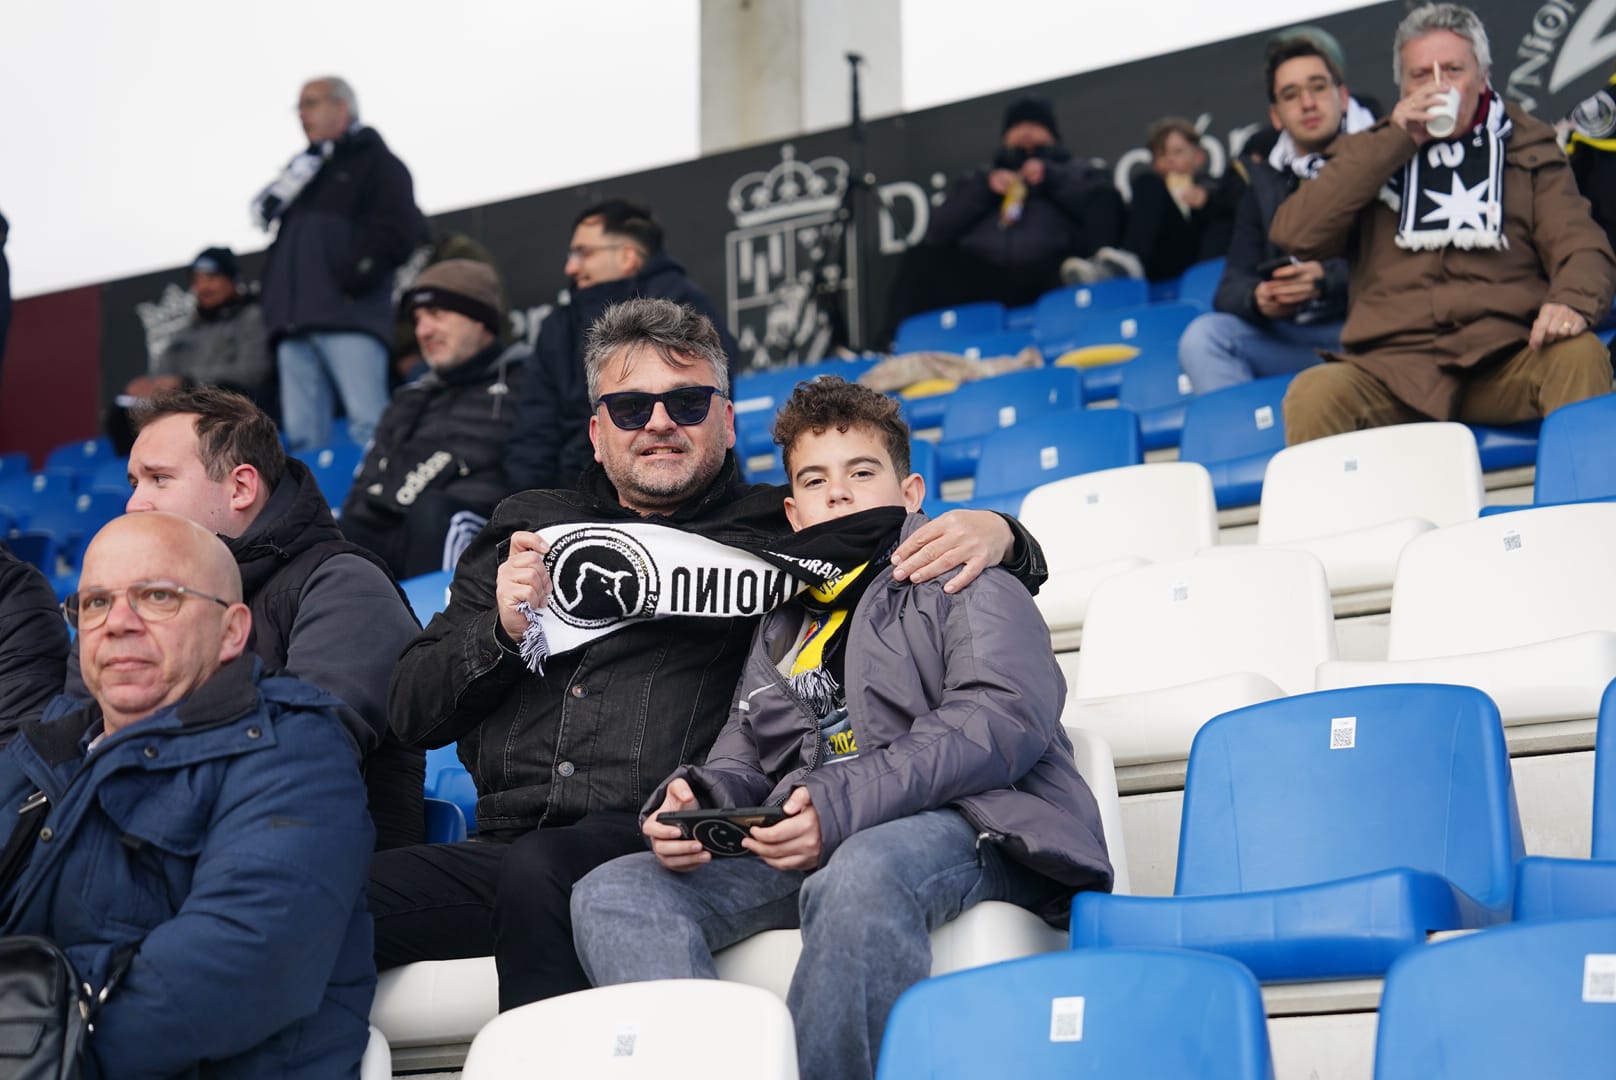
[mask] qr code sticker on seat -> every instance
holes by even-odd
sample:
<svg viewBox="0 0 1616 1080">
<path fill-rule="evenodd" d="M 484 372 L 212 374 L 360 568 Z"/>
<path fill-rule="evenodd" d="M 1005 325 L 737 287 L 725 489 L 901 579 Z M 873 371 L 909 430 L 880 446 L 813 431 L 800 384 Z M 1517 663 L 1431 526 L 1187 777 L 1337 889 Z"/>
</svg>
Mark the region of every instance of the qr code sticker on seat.
<svg viewBox="0 0 1616 1080">
<path fill-rule="evenodd" d="M 631 1057 L 635 1055 L 638 1033 L 636 1025 L 624 1024 L 618 1027 L 614 1039 L 612 1057 Z"/>
<path fill-rule="evenodd" d="M 1083 1026 L 1085 998 L 1081 996 L 1053 998 L 1051 1004 L 1051 1015 L 1050 1042 L 1081 1041 L 1083 1036 Z"/>
<path fill-rule="evenodd" d="M 1582 1001 L 1586 1003 L 1609 1003 L 1616 1004 L 1616 954 L 1586 954 L 1585 961 Z"/>
<path fill-rule="evenodd" d="M 1350 749 L 1355 748 L 1356 716 L 1331 718 L 1330 741 L 1329 745 L 1331 750 Z"/>
</svg>

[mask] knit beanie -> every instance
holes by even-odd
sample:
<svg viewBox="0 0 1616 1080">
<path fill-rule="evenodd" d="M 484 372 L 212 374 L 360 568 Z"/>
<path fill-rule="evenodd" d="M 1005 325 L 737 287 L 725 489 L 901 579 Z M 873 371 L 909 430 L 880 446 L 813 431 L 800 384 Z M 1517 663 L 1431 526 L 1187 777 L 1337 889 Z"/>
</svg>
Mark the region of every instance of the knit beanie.
<svg viewBox="0 0 1616 1080">
<path fill-rule="evenodd" d="M 239 268 L 235 256 L 229 248 L 221 247 L 210 247 L 199 253 L 193 261 L 190 268 L 192 272 L 197 272 L 224 276 L 234 281 L 239 280 Z"/>
<path fill-rule="evenodd" d="M 449 259 L 430 265 L 420 273 L 415 282 L 405 293 L 401 302 L 404 311 L 411 314 L 419 307 L 433 307 L 456 312 L 483 324 L 497 337 L 501 331 L 501 291 L 498 276 L 490 264 L 470 259 Z"/>
<path fill-rule="evenodd" d="M 1036 97 L 1025 97 L 1012 102 L 1006 110 L 1001 130 L 1001 135 L 1019 123 L 1030 122 L 1038 124 L 1046 128 L 1058 143 L 1061 139 L 1052 104 L 1048 99 Z"/>
</svg>

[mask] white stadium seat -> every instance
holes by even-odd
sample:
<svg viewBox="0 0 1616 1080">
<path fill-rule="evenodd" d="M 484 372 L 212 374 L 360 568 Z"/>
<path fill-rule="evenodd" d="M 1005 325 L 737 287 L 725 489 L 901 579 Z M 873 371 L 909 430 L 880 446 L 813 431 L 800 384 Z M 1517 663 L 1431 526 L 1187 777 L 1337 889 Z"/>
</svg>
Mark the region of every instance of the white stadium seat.
<svg viewBox="0 0 1616 1080">
<path fill-rule="evenodd" d="M 1611 541 L 1616 537 L 1616 503 L 1589 503 L 1531 508 L 1425 533 L 1404 549 L 1393 585 L 1387 661 L 1332 661 L 1319 666 L 1316 684 L 1319 689 L 1387 682 L 1455 683 L 1479 687 L 1494 699 L 1506 725 L 1563 721 L 1596 717 L 1602 692 L 1616 674 L 1616 562 Z"/>
<path fill-rule="evenodd" d="M 1186 462 L 1165 462 L 1102 470 L 1057 481 L 1034 488 L 1023 501 L 1019 519 L 1043 546 L 1051 575 L 1035 599 L 1052 631 L 1082 626 L 1094 588 L 1103 580 L 1153 562 L 1186 559 L 1217 542 L 1218 523 L 1210 476 L 1202 465 Z"/>
<path fill-rule="evenodd" d="M 796 1049 L 791 1016 L 782 1001 L 753 987 L 712 980 L 666 980 L 623 984 L 572 993 L 513 1009 L 488 1022 L 474 1039 L 461 1074 L 464 1080 L 529 1080 L 533 1077 L 664 1078 L 688 1075 L 696 1062 L 703 1080 L 797 1080 Z"/>
<path fill-rule="evenodd" d="M 1068 726 L 1096 732 L 1111 746 L 1116 762 L 1123 766 L 1186 760 L 1195 734 L 1210 717 L 1230 709 L 1312 689 L 1315 668 L 1336 655 L 1332 609 L 1322 564 L 1307 552 L 1255 547 L 1212 549 L 1193 559 L 1150 565 L 1105 581 L 1094 591 L 1065 719 Z"/>
<path fill-rule="evenodd" d="M 1413 538 L 1432 529 L 1476 519 L 1484 500 L 1482 471 L 1473 433 L 1461 423 L 1432 422 L 1396 425 L 1346 433 L 1285 448 L 1271 458 L 1265 475 L 1258 526 L 1258 544 L 1308 550 L 1322 561 L 1333 593 L 1389 588 L 1401 549 Z"/>
</svg>

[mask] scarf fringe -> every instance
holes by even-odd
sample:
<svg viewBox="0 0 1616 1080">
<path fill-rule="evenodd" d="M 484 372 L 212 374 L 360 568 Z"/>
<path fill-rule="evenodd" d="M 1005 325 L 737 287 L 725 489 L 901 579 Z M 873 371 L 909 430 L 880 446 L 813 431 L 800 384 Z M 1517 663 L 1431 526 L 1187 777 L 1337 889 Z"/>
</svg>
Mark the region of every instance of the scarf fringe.
<svg viewBox="0 0 1616 1080">
<path fill-rule="evenodd" d="M 792 692 L 815 712 L 816 716 L 822 718 L 830 714 L 836 707 L 835 700 L 839 686 L 833 675 L 823 667 L 816 667 L 793 674 L 788 681 Z"/>
<path fill-rule="evenodd" d="M 1395 238 L 1396 245 L 1406 250 L 1433 250 L 1451 246 L 1456 248 L 1468 250 L 1479 249 L 1508 250 L 1508 237 L 1479 233 L 1474 230 L 1451 230 L 1443 233 L 1424 231 L 1409 236 L 1399 232 Z"/>
<path fill-rule="evenodd" d="M 530 671 L 537 675 L 543 676 L 543 663 L 551 653 L 539 613 L 524 601 L 518 604 L 518 610 L 527 620 L 527 628 L 524 632 L 519 647 L 521 658 Z"/>
</svg>

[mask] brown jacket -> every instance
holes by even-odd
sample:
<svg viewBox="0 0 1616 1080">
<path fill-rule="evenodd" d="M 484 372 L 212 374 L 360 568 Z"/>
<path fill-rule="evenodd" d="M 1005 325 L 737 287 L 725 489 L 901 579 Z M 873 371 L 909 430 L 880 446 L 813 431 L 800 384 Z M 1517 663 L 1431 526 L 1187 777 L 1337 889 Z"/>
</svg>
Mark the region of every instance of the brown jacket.
<svg viewBox="0 0 1616 1080">
<path fill-rule="evenodd" d="M 1378 377 L 1401 401 L 1437 420 L 1456 416 L 1466 369 L 1510 356 L 1524 346 L 1539 310 L 1546 301 L 1565 304 L 1594 326 L 1609 309 L 1616 286 L 1616 258 L 1574 182 L 1570 167 L 1550 127 L 1510 104 L 1506 108 L 1514 126 L 1507 145 L 1503 180 L 1505 250 L 1451 248 L 1412 252 L 1396 246 L 1397 216 L 1379 197 L 1380 188 L 1415 154 L 1416 146 L 1406 132 L 1385 119 L 1363 132 L 1338 138 L 1325 153 L 1330 163 L 1279 207 L 1269 237 L 1280 248 L 1302 259 L 1324 259 L 1345 254 L 1351 262 L 1349 305 L 1340 356 Z"/>
</svg>

